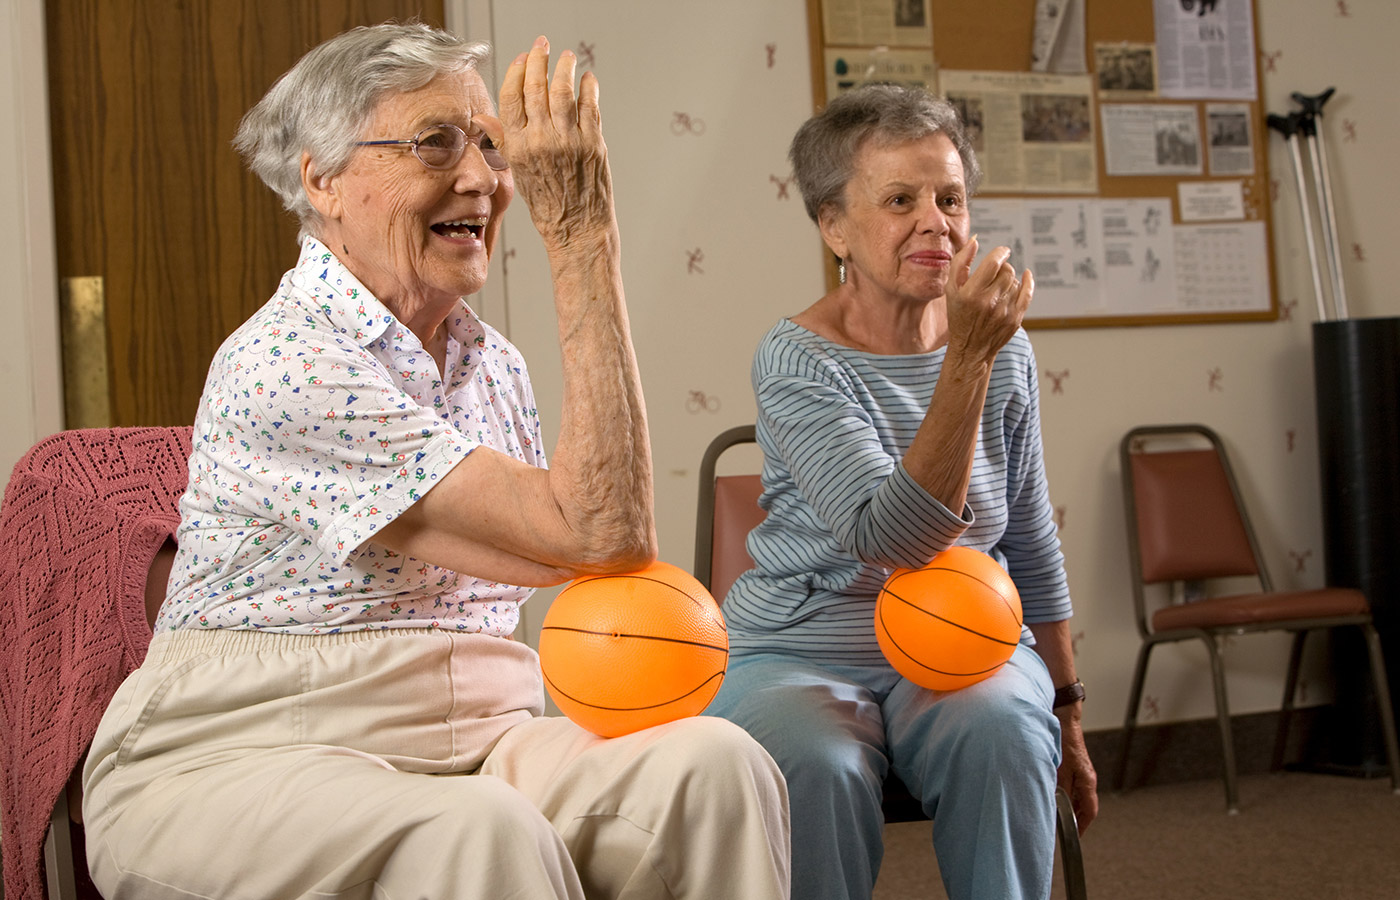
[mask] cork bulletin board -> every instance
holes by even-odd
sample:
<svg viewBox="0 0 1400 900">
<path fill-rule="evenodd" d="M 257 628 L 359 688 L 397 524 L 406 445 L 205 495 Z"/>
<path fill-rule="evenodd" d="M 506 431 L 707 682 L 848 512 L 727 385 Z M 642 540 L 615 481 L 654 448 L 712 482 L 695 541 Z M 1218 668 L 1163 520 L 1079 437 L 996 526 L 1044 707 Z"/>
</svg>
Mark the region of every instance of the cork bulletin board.
<svg viewBox="0 0 1400 900">
<path fill-rule="evenodd" d="M 1038 289 L 1026 327 L 1058 328 L 1277 320 L 1266 111 L 1262 108 L 1255 0 L 1079 0 L 1078 21 L 1047 30 L 1046 12 L 1069 4 L 1023 0 L 807 0 L 814 109 L 836 94 L 870 80 L 921 84 L 955 103 L 969 128 L 986 176 L 972 204 L 973 226 L 983 247 L 1010 246 L 1016 266 L 1034 271 Z M 1033 72 L 1033 57 L 1054 56 L 1051 72 Z M 828 259 L 828 285 L 835 284 L 835 262 Z M 1077 57 L 1083 73 L 1065 72 Z"/>
</svg>

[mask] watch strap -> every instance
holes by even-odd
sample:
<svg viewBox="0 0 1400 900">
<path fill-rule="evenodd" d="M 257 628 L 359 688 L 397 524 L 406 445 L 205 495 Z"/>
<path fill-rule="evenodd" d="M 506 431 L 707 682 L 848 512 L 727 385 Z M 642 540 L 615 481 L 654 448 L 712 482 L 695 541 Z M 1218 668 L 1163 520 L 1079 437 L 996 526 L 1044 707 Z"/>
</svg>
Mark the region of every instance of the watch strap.
<svg viewBox="0 0 1400 900">
<path fill-rule="evenodd" d="M 1052 708 L 1058 708 L 1081 701 L 1085 698 L 1086 692 L 1082 681 L 1076 680 L 1071 683 L 1059 688 L 1055 691 Z"/>
</svg>

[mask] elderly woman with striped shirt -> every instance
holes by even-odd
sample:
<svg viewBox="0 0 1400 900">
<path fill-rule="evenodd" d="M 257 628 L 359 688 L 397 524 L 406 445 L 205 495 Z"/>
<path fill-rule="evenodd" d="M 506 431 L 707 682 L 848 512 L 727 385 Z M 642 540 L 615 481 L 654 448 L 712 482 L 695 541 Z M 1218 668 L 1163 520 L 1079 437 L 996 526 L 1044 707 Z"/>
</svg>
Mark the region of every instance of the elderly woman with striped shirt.
<svg viewBox="0 0 1400 900">
<path fill-rule="evenodd" d="M 804 311 L 777 324 L 760 343 L 753 366 L 767 519 L 748 539 L 756 567 L 738 579 L 725 601 L 732 656 L 726 680 L 711 710 L 746 727 L 776 759 L 790 786 L 794 896 L 810 900 L 870 898 L 882 855 L 881 784 L 892 769 L 933 817 L 933 841 L 944 883 L 952 900 L 1049 897 L 1054 840 L 1054 792 L 1057 780 L 1069 790 L 1083 829 L 1097 814 L 1096 779 L 1079 724 L 1083 690 L 1076 677 L 1068 626 L 1071 604 L 1042 461 L 1036 362 L 1021 322 L 1034 293 L 1031 273 L 1016 277 L 1006 248 L 998 247 L 973 271 L 978 245 L 970 230 L 968 203 L 981 171 L 953 107 L 921 90 L 882 85 L 845 93 L 799 129 L 790 151 L 807 211 L 840 263 L 840 284 Z M 881 656 L 872 625 L 875 596 L 892 568 L 920 566 L 954 543 L 986 551 L 1007 567 L 1021 594 L 1027 628 L 1008 665 L 987 680 L 954 692 L 931 692 L 902 679 Z"/>
</svg>

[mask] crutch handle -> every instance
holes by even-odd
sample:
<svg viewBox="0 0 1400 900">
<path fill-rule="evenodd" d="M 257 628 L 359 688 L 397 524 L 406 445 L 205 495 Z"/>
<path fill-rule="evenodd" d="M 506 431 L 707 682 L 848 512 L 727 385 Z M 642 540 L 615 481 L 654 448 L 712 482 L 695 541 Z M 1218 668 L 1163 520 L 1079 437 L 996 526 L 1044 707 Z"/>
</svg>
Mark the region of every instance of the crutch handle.
<svg viewBox="0 0 1400 900">
<path fill-rule="evenodd" d="M 1269 114 L 1266 121 L 1269 128 L 1280 132 L 1286 140 L 1292 139 L 1300 129 L 1300 113 L 1294 112 L 1286 116 L 1275 114 Z"/>
<path fill-rule="evenodd" d="M 1309 116 L 1321 116 L 1322 108 L 1335 92 L 1335 87 L 1329 87 L 1320 94 L 1312 95 L 1305 95 L 1300 92 L 1292 92 L 1291 99 L 1300 106 L 1305 114 Z"/>
</svg>

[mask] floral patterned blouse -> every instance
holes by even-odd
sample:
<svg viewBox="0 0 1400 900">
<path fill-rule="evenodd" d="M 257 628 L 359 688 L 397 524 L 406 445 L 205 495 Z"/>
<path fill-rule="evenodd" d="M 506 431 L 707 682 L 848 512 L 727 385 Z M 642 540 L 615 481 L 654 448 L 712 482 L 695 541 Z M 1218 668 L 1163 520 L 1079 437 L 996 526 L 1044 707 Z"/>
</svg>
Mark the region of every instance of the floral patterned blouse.
<svg viewBox="0 0 1400 900">
<path fill-rule="evenodd" d="M 414 503 L 477 446 L 490 447 L 533 465 L 546 466 L 535 402 L 522 356 L 503 336 L 477 318 L 464 301 L 448 319 L 447 383 L 417 337 L 364 288 L 326 247 L 307 237 L 297 266 L 284 276 L 275 296 L 227 339 L 214 357 L 196 418 L 188 488 L 181 501 L 178 553 L 156 630 L 227 628 L 309 634 L 388 628 L 440 628 L 507 636 L 518 622 L 518 608 L 531 589 L 487 581 L 401 555 L 374 543 L 375 533 Z"/>
</svg>

